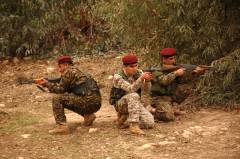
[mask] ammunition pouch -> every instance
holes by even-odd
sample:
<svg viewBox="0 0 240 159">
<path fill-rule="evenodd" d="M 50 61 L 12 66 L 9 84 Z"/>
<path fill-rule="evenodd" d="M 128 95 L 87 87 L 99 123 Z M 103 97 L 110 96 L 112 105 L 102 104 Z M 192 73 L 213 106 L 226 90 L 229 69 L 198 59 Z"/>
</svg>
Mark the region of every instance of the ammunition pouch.
<svg viewBox="0 0 240 159">
<path fill-rule="evenodd" d="M 86 80 L 87 81 L 79 85 L 76 85 L 71 88 L 70 89 L 69 93 L 72 93 L 78 96 L 84 96 L 89 95 L 95 93 L 95 94 L 100 96 L 100 91 L 98 86 L 95 80 L 91 78 L 89 78 Z"/>
<path fill-rule="evenodd" d="M 115 105 L 117 101 L 123 97 L 126 93 L 127 92 L 122 89 L 116 88 L 117 87 L 112 87 L 111 89 L 109 102 L 111 105 Z"/>
</svg>

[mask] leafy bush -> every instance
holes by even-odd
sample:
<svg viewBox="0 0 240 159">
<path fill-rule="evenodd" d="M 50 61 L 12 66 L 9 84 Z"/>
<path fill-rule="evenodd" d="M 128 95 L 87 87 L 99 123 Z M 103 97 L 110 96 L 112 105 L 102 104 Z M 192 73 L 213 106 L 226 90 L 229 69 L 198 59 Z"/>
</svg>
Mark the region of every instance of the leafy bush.
<svg viewBox="0 0 240 159">
<path fill-rule="evenodd" d="M 92 54 L 91 51 L 99 47 L 102 43 L 101 38 L 104 31 L 104 22 L 91 14 L 92 10 L 92 6 L 94 6 L 95 2 L 90 0 L 62 0 L 64 1 L 52 0 L 48 1 L 44 0 L 35 0 L 37 1 L 28 0 L 19 1 L 10 0 L 9 1 L 5 1 L 0 4 L 1 19 L 0 20 L 1 24 L 0 31 L 2 36 L 0 40 L 0 57 L 11 56 L 11 57 L 18 56 L 22 57 L 23 56 L 51 56 L 56 53 L 60 53 L 69 54 L 73 53 L 78 54 Z M 102 27 L 97 28 L 96 25 L 101 24 Z M 105 50 L 102 46 L 99 51 Z M 103 35 L 107 38 L 105 34 Z"/>
<path fill-rule="evenodd" d="M 130 48 L 136 50 L 144 60 L 143 65 L 152 65 L 152 63 L 159 64 L 158 52 L 165 47 L 173 47 L 177 49 L 178 57 L 178 62 L 182 63 L 209 64 L 214 63 L 217 71 L 208 73 L 200 83 L 199 88 L 202 93 L 202 102 L 209 104 L 223 104 L 235 100 L 239 100 L 239 90 L 236 89 L 236 84 L 239 85 L 239 67 L 240 27 L 239 11 L 240 7 L 240 2 L 231 0 L 215 0 L 211 1 L 205 0 L 200 1 L 196 0 L 189 1 L 185 0 L 161 0 L 157 1 L 143 0 L 124 0 L 120 1 L 114 0 L 110 2 L 101 1 L 98 11 L 102 11 L 97 15 L 102 15 L 109 24 L 112 38 L 119 39 L 125 48 Z"/>
</svg>

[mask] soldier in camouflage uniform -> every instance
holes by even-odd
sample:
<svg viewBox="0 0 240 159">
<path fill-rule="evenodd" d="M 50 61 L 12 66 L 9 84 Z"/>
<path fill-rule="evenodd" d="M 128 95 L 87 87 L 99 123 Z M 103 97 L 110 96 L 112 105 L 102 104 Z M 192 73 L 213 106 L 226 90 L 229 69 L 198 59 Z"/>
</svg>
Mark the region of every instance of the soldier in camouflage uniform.
<svg viewBox="0 0 240 159">
<path fill-rule="evenodd" d="M 140 128 L 152 128 L 154 124 L 154 119 L 152 115 L 144 106 L 139 95 L 143 94 L 144 95 L 149 94 L 150 91 L 152 75 L 149 73 L 144 73 L 136 67 L 138 61 L 136 56 L 132 54 L 127 54 L 122 59 L 123 64 L 123 68 L 115 73 L 113 79 L 113 86 L 111 90 L 110 97 L 110 104 L 114 105 L 115 109 L 118 114 L 118 118 L 117 123 L 119 128 L 123 128 L 126 120 L 129 125 L 130 132 L 136 134 L 145 134 Z"/>
<path fill-rule="evenodd" d="M 152 82 L 151 94 L 152 98 L 152 106 L 156 109 L 152 109 L 152 113 L 154 114 L 154 118 L 157 120 L 166 121 L 172 121 L 176 118 L 174 114 L 180 113 L 182 112 L 176 111 L 178 112 L 174 112 L 172 104 L 176 101 L 177 97 L 176 96 L 180 97 L 181 96 L 187 96 L 188 93 L 190 89 L 190 85 L 184 85 L 180 86 L 178 83 L 179 77 L 183 77 L 186 73 L 186 71 L 184 68 L 180 68 L 176 70 L 171 72 L 165 72 L 157 71 L 153 72 L 154 79 Z M 174 57 L 176 53 L 175 49 L 171 48 L 164 48 L 160 53 L 162 57 L 162 63 L 164 68 L 167 68 L 175 65 L 175 59 Z M 195 67 L 197 68 L 192 72 L 199 73 L 203 71 L 203 69 L 199 67 Z"/>
<path fill-rule="evenodd" d="M 84 125 L 89 126 L 92 124 L 96 117 L 94 113 L 100 109 L 101 105 L 101 97 L 99 89 L 96 82 L 90 75 L 83 72 L 77 68 L 73 66 L 72 60 L 70 56 L 63 56 L 58 59 L 59 70 L 61 74 L 61 78 L 60 83 L 51 83 L 44 79 L 39 80 L 37 83 L 43 86 L 48 88 L 51 93 L 56 93 L 56 97 L 55 95 L 52 102 L 53 112 L 57 126 L 55 129 L 49 131 L 49 133 L 54 134 L 56 133 L 61 134 L 66 134 L 70 132 L 66 124 L 66 117 L 64 112 L 64 108 L 68 109 L 84 117 Z"/>
</svg>

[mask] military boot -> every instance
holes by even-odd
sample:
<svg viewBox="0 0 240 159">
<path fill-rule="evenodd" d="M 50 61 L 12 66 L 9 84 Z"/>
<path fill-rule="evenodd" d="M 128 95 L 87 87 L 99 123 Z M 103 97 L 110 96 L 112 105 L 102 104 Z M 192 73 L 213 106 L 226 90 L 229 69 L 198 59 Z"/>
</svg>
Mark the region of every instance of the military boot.
<svg viewBox="0 0 240 159">
<path fill-rule="evenodd" d="M 186 112 L 184 111 L 179 110 L 175 110 L 174 113 L 175 117 L 176 116 L 186 115 Z"/>
<path fill-rule="evenodd" d="M 57 125 L 54 129 L 50 130 L 49 129 L 49 134 L 58 134 L 62 135 L 69 134 L 70 133 L 69 129 L 66 124 L 62 125 L 58 124 Z"/>
<path fill-rule="evenodd" d="M 85 114 L 84 117 L 84 125 L 87 126 L 91 126 L 93 122 L 96 118 L 96 116 L 93 112 L 93 114 Z"/>
<path fill-rule="evenodd" d="M 124 124 L 128 117 L 128 116 L 124 114 L 125 115 L 121 114 L 123 115 L 119 114 L 118 113 L 117 126 L 120 130 L 121 129 L 127 128 L 128 126 Z"/>
<path fill-rule="evenodd" d="M 130 127 L 129 128 L 131 133 L 138 135 L 145 135 L 144 131 L 141 130 L 138 123 L 130 123 Z"/>
<path fill-rule="evenodd" d="M 174 121 L 175 119 L 175 117 L 173 113 L 160 112 L 156 112 L 154 115 L 154 119 L 157 120 L 167 122 Z"/>
</svg>

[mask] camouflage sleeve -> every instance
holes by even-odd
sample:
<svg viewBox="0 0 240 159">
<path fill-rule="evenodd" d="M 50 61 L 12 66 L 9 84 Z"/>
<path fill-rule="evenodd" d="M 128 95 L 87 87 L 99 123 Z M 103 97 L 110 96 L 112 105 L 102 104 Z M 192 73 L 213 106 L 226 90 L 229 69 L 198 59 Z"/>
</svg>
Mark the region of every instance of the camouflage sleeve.
<svg viewBox="0 0 240 159">
<path fill-rule="evenodd" d="M 151 89 L 151 82 L 142 82 L 145 84 L 143 84 L 141 89 L 142 91 L 141 90 L 142 94 L 149 94 Z"/>
<path fill-rule="evenodd" d="M 68 91 L 69 89 L 70 91 L 71 86 L 75 85 L 79 85 L 85 82 L 86 82 L 86 76 L 81 72 L 76 69 L 72 68 L 70 68 L 61 76 L 61 80 L 60 83 L 49 83 L 47 84 L 47 88 L 48 88 L 50 92 L 55 93 L 63 93 Z"/>
<path fill-rule="evenodd" d="M 146 107 L 149 105 L 150 105 L 150 96 L 151 86 L 151 82 L 144 82 L 144 83 L 141 89 L 142 90 L 141 93 L 141 100 L 143 103 L 145 108 Z"/>
<path fill-rule="evenodd" d="M 131 84 L 127 81 L 122 78 L 123 77 L 117 74 L 115 74 L 113 78 L 113 83 L 114 87 L 123 89 L 124 90 L 129 93 L 130 92 L 135 92 L 140 88 L 141 88 L 143 81 L 139 78 L 132 84 Z"/>
<path fill-rule="evenodd" d="M 164 85 L 168 85 L 173 82 L 176 78 L 177 77 L 175 73 L 173 72 L 166 74 L 161 73 L 163 72 L 158 72 L 154 73 L 155 76 L 157 81 L 161 84 Z"/>
<path fill-rule="evenodd" d="M 50 92 L 55 93 L 62 93 L 66 92 L 64 87 L 63 84 L 64 83 L 61 79 L 60 83 L 52 83 L 48 82 L 46 86 Z"/>
</svg>

